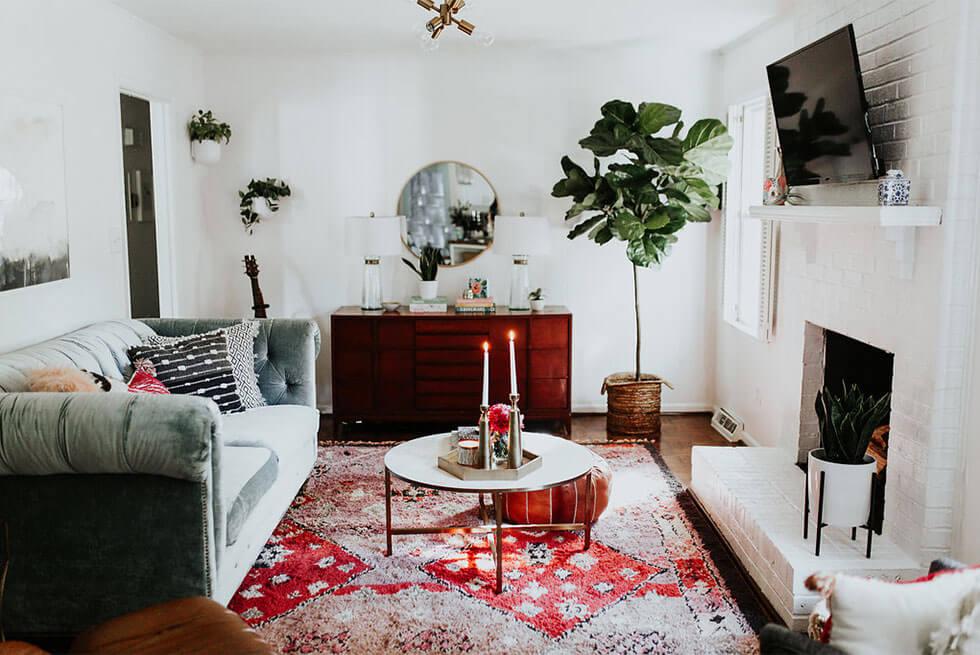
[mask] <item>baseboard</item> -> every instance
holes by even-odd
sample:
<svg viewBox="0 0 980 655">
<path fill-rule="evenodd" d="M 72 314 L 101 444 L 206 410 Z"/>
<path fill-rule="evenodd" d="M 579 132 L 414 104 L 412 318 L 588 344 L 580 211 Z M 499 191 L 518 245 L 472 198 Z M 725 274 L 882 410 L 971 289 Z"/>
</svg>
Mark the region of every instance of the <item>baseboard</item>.
<svg viewBox="0 0 980 655">
<path fill-rule="evenodd" d="M 709 413 L 713 411 L 713 405 L 710 403 L 663 403 L 660 411 L 665 414 L 696 413 Z M 573 405 L 572 414 L 605 414 L 607 410 L 605 403 L 601 404 L 583 404 Z"/>
<path fill-rule="evenodd" d="M 664 403 L 661 409 L 662 413 L 667 414 L 696 413 L 709 413 L 713 411 L 713 405 L 709 403 Z M 606 414 L 607 409 L 605 403 L 601 404 L 588 404 L 574 405 L 572 409 L 572 414 Z M 332 405 L 318 405 L 317 408 L 322 415 L 332 415 Z"/>
</svg>

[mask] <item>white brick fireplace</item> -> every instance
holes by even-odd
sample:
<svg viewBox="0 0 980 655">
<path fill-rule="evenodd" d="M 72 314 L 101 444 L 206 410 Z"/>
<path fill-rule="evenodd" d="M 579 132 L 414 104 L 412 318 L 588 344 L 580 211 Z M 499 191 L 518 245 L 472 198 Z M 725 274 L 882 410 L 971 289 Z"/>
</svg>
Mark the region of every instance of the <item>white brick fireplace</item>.
<svg viewBox="0 0 980 655">
<path fill-rule="evenodd" d="M 950 553 L 961 449 L 964 387 L 974 301 L 975 223 L 977 216 L 977 70 L 977 8 L 962 0 L 863 0 L 808 3 L 792 19 L 795 47 L 803 46 L 846 24 L 854 23 L 876 142 L 888 168 L 901 168 L 913 179 L 913 203 L 943 207 L 943 226 L 917 228 L 912 273 L 907 276 L 886 228 L 855 224 L 820 225 L 782 224 L 778 238 L 776 316 L 772 343 L 758 344 L 723 327 L 719 340 L 718 403 L 742 416 L 753 441 L 769 448 L 741 453 L 733 474 L 715 453 L 694 452 L 691 487 L 699 497 L 760 586 L 786 618 L 804 615 L 809 603 L 801 586 L 802 578 L 817 569 L 849 569 L 872 574 L 898 576 L 920 572 L 929 559 Z M 809 405 L 822 376 L 822 353 L 806 346 L 825 328 L 894 353 L 893 390 L 883 539 L 876 543 L 873 562 L 854 563 L 864 557 L 844 533 L 830 535 L 834 555 L 811 561 L 812 545 L 801 541 L 802 474 L 794 465 L 816 428 Z M 767 63 L 774 58 L 758 42 L 726 53 L 729 68 Z"/>
</svg>

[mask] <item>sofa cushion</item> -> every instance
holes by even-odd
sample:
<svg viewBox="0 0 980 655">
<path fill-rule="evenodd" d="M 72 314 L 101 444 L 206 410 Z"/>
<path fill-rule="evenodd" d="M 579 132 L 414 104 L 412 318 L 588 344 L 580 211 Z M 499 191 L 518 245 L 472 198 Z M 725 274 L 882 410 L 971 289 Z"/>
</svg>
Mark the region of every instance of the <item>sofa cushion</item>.
<svg viewBox="0 0 980 655">
<path fill-rule="evenodd" d="M 35 369 L 54 366 L 84 369 L 112 378 L 129 379 L 130 366 L 127 351 L 130 347 L 141 343 L 144 338 L 153 334 L 152 330 L 141 321 L 119 320 L 98 323 L 57 338 L 0 356 L 0 392 L 27 392 L 27 373 Z"/>
<path fill-rule="evenodd" d="M 226 446 L 222 453 L 222 474 L 221 491 L 222 505 L 227 511 L 226 546 L 234 544 L 251 512 L 276 480 L 278 469 L 278 457 L 268 448 L 257 446 Z"/>
<path fill-rule="evenodd" d="M 270 405 L 223 417 L 223 435 L 225 445 L 250 445 L 266 447 L 276 453 L 281 459 L 285 459 L 291 454 L 311 449 L 311 443 L 319 429 L 319 413 L 310 407 L 299 405 Z"/>
</svg>

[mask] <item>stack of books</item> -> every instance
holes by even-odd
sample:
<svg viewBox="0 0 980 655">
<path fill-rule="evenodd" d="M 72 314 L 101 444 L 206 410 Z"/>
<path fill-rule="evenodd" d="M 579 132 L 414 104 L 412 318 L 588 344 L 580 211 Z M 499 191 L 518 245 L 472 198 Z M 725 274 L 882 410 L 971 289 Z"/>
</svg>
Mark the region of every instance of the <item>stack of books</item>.
<svg viewBox="0 0 980 655">
<path fill-rule="evenodd" d="M 412 313 L 444 313 L 448 311 L 448 300 L 444 297 L 438 297 L 430 299 L 424 299 L 418 296 L 413 296 L 410 301 L 408 310 Z"/>
<path fill-rule="evenodd" d="M 458 298 L 455 304 L 455 310 L 457 313 L 486 314 L 495 313 L 496 307 L 493 298 Z"/>
</svg>

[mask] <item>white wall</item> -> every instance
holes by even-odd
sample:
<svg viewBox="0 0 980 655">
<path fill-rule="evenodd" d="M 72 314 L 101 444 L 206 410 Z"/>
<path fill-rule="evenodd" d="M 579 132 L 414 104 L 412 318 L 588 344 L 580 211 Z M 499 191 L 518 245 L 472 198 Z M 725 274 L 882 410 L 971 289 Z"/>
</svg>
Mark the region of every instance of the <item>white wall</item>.
<svg viewBox="0 0 980 655">
<path fill-rule="evenodd" d="M 567 152 L 585 164 L 591 159 L 575 144 L 590 131 L 602 103 L 613 98 L 670 102 L 684 109 L 688 121 L 711 114 L 716 60 L 708 53 L 684 52 L 683 64 L 676 64 L 676 46 L 623 47 L 594 50 L 527 50 L 510 46 L 484 49 L 464 44 L 434 53 L 372 52 L 320 57 L 282 58 L 223 56 L 206 59 L 208 103 L 236 132 L 221 164 L 210 172 L 206 202 L 208 257 L 198 261 L 196 302 L 183 306 L 184 313 L 247 315 L 251 298 L 240 262 L 244 252 L 257 254 L 264 294 L 274 316 L 314 316 L 329 337 L 329 314 L 340 306 L 359 303 L 361 262 L 344 254 L 343 218 L 349 215 L 393 214 L 402 185 L 419 168 L 438 159 L 462 160 L 482 170 L 497 189 L 502 213 L 547 214 L 554 227 L 552 255 L 531 261 L 532 286 L 544 286 L 551 303 L 567 305 L 574 314 L 573 404 L 576 410 L 605 409 L 599 387 L 605 374 L 631 368 L 633 340 L 631 270 L 621 247 L 610 244 L 600 249 L 587 240 L 567 241 L 561 223 L 567 203 L 550 198 L 550 189 L 561 174 L 559 159 Z M 707 408 L 712 394 L 713 303 L 708 302 L 709 226 L 691 226 L 662 270 L 641 272 L 646 370 L 665 375 L 678 388 L 664 397 L 668 408 Z M 257 176 L 282 176 L 295 191 L 278 215 L 247 237 L 238 222 L 237 191 Z M 454 295 L 468 276 L 486 276 L 498 301 L 507 302 L 510 260 L 491 251 L 472 264 L 441 273 L 442 291 Z M 398 260 L 384 261 L 387 297 L 404 300 L 415 292 L 414 276 Z M 331 405 L 328 338 L 318 372 L 320 405 Z"/>
<path fill-rule="evenodd" d="M 914 203 L 944 206 L 944 226 L 917 230 L 914 278 L 900 279 L 894 248 L 881 227 L 782 225 L 778 243 L 775 336 L 770 344 L 758 343 L 720 321 L 717 333 L 717 402 L 744 418 L 749 434 L 761 445 L 782 447 L 793 460 L 800 431 L 804 324 L 809 321 L 896 353 L 885 529 L 911 553 L 927 556 L 948 552 L 951 543 L 954 488 L 961 430 L 954 414 L 959 411 L 967 320 L 959 290 L 971 287 L 973 218 L 951 203 L 949 171 L 954 171 L 954 80 L 955 48 L 964 36 L 958 14 L 969 3 L 958 0 L 915 0 L 907 2 L 860 0 L 855 2 L 806 4 L 794 15 L 722 54 L 723 101 L 727 104 L 765 90 L 764 65 L 848 23 L 854 23 L 876 139 L 888 168 L 903 168 L 912 179 Z"/>
<path fill-rule="evenodd" d="M 174 215 L 186 222 L 174 228 L 189 241 L 184 225 L 195 225 L 200 214 L 198 177 L 190 162 L 184 122 L 201 97 L 201 60 L 196 51 L 102 0 L 3 0 L 0 4 L 0 73 L 4 95 L 62 104 L 64 117 L 67 201 L 71 276 L 67 280 L 0 293 L 0 352 L 36 342 L 100 320 L 125 316 L 128 310 L 128 284 L 125 265 L 119 93 L 122 89 L 169 102 L 168 118 L 174 129 L 169 143 L 154 146 L 166 148 L 171 164 Z"/>
</svg>

